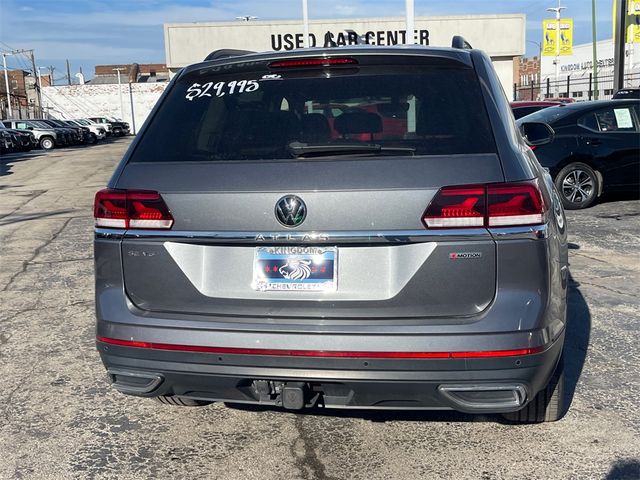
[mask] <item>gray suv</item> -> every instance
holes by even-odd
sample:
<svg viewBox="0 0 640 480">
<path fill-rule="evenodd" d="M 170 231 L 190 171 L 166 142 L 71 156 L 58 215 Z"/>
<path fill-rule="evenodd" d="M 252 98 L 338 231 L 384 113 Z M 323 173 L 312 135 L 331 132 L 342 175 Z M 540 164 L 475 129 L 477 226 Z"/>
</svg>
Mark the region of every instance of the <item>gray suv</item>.
<svg viewBox="0 0 640 480">
<path fill-rule="evenodd" d="M 6 128 L 13 129 L 28 130 L 32 132 L 41 148 L 45 150 L 50 150 L 58 146 L 66 144 L 66 142 L 60 130 L 43 123 L 38 120 L 13 120 L 9 119 L 2 121 Z"/>
<path fill-rule="evenodd" d="M 261 53 L 217 51 L 200 63 L 185 68 L 174 78 L 107 185 L 95 198 L 95 242 L 97 347 L 113 387 L 124 393 L 155 398 L 165 404 L 193 406 L 214 402 L 249 403 L 296 409 L 315 407 L 394 409 L 449 409 L 473 413 L 501 413 L 515 422 L 557 421 L 564 413 L 562 352 L 565 332 L 568 273 L 566 223 L 562 206 L 549 175 L 540 167 L 528 144 L 549 142 L 554 133 L 544 124 L 527 124 L 536 140 L 527 141 L 517 128 L 489 57 L 455 36 L 452 48 L 410 47 L 356 47 Z"/>
</svg>

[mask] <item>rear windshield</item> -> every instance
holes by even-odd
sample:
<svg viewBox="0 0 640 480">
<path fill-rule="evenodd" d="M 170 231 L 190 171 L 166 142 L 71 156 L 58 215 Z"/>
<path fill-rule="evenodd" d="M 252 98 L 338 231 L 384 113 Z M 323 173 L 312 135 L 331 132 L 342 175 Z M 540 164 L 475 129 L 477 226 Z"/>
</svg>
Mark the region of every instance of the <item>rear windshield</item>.
<svg viewBox="0 0 640 480">
<path fill-rule="evenodd" d="M 473 70 L 465 67 L 437 66 L 411 66 L 401 67 L 363 66 L 338 70 L 267 70 L 229 74 L 189 72 L 173 86 L 146 130 L 130 160 L 134 162 L 247 160 L 294 158 L 291 147 L 327 146 L 327 156 L 344 144 L 354 147 L 373 144 L 383 147 L 375 154 L 384 154 L 399 148 L 394 154 L 434 155 L 451 154 L 494 153 L 496 149 L 478 81 Z"/>
</svg>

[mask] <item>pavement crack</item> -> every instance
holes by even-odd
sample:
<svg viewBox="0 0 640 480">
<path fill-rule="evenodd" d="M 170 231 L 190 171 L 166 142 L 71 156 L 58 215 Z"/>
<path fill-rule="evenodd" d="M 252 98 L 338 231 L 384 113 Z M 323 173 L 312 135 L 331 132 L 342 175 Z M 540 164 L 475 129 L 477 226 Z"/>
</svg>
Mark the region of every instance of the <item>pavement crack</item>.
<svg viewBox="0 0 640 480">
<path fill-rule="evenodd" d="M 73 219 L 79 217 L 70 217 L 65 220 L 62 225 L 57 231 L 52 234 L 51 238 L 41 245 L 35 249 L 33 255 L 29 259 L 22 262 L 22 269 L 12 275 L 7 283 L 2 290 L 3 292 L 7 291 L 16 279 L 22 274 L 26 272 L 28 265 L 32 263 L 38 256 L 42 250 L 48 246 L 54 241 L 55 241 L 62 232 Z"/>
<path fill-rule="evenodd" d="M 43 265 L 60 264 L 74 262 L 84 261 L 88 261 L 93 260 L 93 256 L 90 257 L 74 258 L 69 259 L 55 260 L 38 262 L 36 261 L 29 262 L 30 265 Z"/>
<path fill-rule="evenodd" d="M 608 264 L 609 262 L 602 260 L 598 258 L 587 255 L 583 253 L 574 252 L 573 255 L 581 256 L 601 263 Z"/>
<path fill-rule="evenodd" d="M 308 429 L 305 428 L 302 415 L 297 415 L 295 421 L 295 426 L 298 433 L 298 437 L 294 441 L 290 449 L 296 466 L 299 470 L 303 480 L 332 480 L 332 477 L 327 476 L 324 465 L 321 462 L 315 449 L 314 438 L 309 433 Z"/>
<path fill-rule="evenodd" d="M 634 294 L 625 292 L 615 289 L 598 284 L 589 282 L 581 281 L 580 284 L 583 285 L 588 285 L 597 287 L 617 294 L 622 295 L 633 297 L 635 297 L 638 295 Z"/>
<path fill-rule="evenodd" d="M 49 190 L 37 190 L 32 192 L 33 194 L 29 199 L 19 206 L 14 209 L 14 210 L 4 215 L 0 215 L 0 219 L 2 219 L 7 218 L 25 206 L 29 203 L 48 191 Z"/>
</svg>

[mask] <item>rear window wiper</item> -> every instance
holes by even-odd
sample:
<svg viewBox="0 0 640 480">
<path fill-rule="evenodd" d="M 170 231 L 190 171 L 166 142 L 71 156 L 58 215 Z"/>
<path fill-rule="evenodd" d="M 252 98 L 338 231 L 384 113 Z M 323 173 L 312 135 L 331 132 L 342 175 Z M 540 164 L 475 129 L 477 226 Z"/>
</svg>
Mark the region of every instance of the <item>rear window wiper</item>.
<svg viewBox="0 0 640 480">
<path fill-rule="evenodd" d="M 293 142 L 288 145 L 289 151 L 295 158 L 304 158 L 324 156 L 379 153 L 398 153 L 410 155 L 414 155 L 416 149 L 411 147 L 385 147 L 379 144 L 346 143 L 309 144 L 298 142 Z"/>
</svg>

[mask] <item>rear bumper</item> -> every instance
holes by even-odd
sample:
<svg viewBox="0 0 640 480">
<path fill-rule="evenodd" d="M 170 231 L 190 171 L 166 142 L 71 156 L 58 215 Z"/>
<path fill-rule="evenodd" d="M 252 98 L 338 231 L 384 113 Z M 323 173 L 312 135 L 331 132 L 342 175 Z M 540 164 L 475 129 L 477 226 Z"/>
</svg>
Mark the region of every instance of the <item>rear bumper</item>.
<svg viewBox="0 0 640 480">
<path fill-rule="evenodd" d="M 335 408 L 449 409 L 470 413 L 496 413 L 513 411 L 521 408 L 545 386 L 552 374 L 562 350 L 564 335 L 563 331 L 555 340 L 544 347 L 544 351 L 527 355 L 515 355 L 496 358 L 450 358 L 400 359 L 378 358 L 318 358 L 265 355 L 187 352 L 121 346 L 97 341 L 98 350 L 114 387 L 124 393 L 142 396 L 174 395 L 203 400 L 282 406 L 281 390 L 290 385 L 303 391 L 305 405 L 317 404 Z"/>
</svg>

